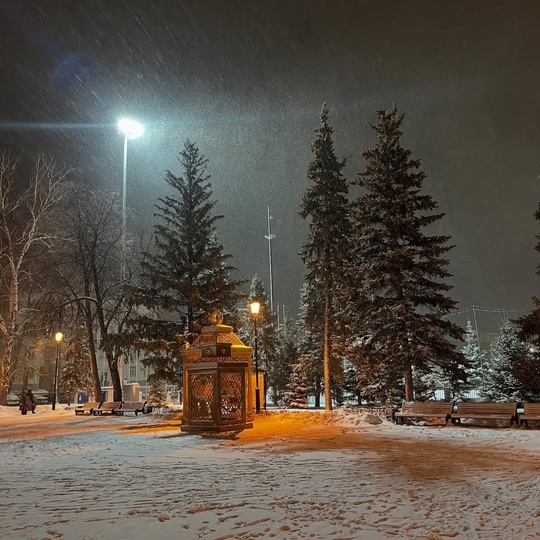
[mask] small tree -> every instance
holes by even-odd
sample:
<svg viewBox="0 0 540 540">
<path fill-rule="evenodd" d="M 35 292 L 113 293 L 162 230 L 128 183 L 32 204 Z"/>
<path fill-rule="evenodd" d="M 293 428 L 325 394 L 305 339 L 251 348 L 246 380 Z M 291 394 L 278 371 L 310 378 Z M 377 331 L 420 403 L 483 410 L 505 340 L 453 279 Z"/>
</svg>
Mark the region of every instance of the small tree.
<svg viewBox="0 0 540 540">
<path fill-rule="evenodd" d="M 167 396 L 167 392 L 166 381 L 152 374 L 148 379 L 148 384 L 149 390 L 147 398 L 148 405 L 156 407 L 160 407 L 164 405 L 166 401 Z"/>
<path fill-rule="evenodd" d="M 293 366 L 293 367 L 289 383 L 287 385 L 287 390 L 283 399 L 285 405 L 289 408 L 308 409 L 308 398 L 309 388 L 305 371 L 305 366 L 300 362 Z"/>
<path fill-rule="evenodd" d="M 276 405 L 282 400 L 287 388 L 291 376 L 292 366 L 298 363 L 299 354 L 298 349 L 296 329 L 291 320 L 285 319 L 282 324 L 277 333 L 276 352 L 271 356 L 271 360 L 268 366 L 268 382 L 270 391 L 274 405 Z"/>
<path fill-rule="evenodd" d="M 467 363 L 468 369 L 465 364 L 459 364 L 459 369 L 467 372 L 467 381 L 452 372 L 438 371 L 434 378 L 438 385 L 442 386 L 448 394 L 448 398 L 452 400 L 462 400 L 466 398 L 469 391 L 476 388 L 480 389 L 484 382 L 484 377 L 486 365 L 486 352 L 481 350 L 478 344 L 478 334 L 468 319 L 465 334 L 465 345 L 461 351 Z"/>
<path fill-rule="evenodd" d="M 93 390 L 92 374 L 89 359 L 89 350 L 87 342 L 83 333 L 79 332 L 68 342 L 65 354 L 65 362 L 60 375 L 59 384 L 60 392 L 64 393 L 70 402 L 74 401 L 77 391 L 83 391 L 90 394 Z M 96 399 L 100 399 L 99 395 Z"/>
<path fill-rule="evenodd" d="M 522 399 L 524 393 L 521 385 L 512 374 L 513 368 L 525 359 L 527 355 L 527 350 L 524 344 L 520 340 L 516 330 L 510 322 L 506 321 L 501 327 L 498 335 L 491 348 L 490 362 L 485 374 L 484 383 L 481 389 L 481 396 L 486 401 L 514 401 Z"/>
</svg>

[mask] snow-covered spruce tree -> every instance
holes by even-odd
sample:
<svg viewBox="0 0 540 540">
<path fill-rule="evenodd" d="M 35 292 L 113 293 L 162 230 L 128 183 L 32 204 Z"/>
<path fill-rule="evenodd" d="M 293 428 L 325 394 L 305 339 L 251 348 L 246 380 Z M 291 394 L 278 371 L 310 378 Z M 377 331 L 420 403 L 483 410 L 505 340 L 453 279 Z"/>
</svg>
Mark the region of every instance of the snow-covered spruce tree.
<svg viewBox="0 0 540 540">
<path fill-rule="evenodd" d="M 292 371 L 285 395 L 284 395 L 283 400 L 286 407 L 291 408 L 308 409 L 308 402 L 309 386 L 307 382 L 307 375 L 305 371 L 305 365 L 301 360 L 298 364 L 294 365 Z"/>
<path fill-rule="evenodd" d="M 315 400 L 315 408 L 321 407 L 321 395 L 323 387 L 323 350 L 321 346 L 324 334 L 324 325 L 321 317 L 322 307 L 321 291 L 317 287 L 312 288 L 310 282 L 304 282 L 300 296 L 300 325 L 301 331 L 298 348 L 304 365 L 307 376 L 308 384 L 312 389 Z"/>
<path fill-rule="evenodd" d="M 306 322 L 313 326 L 322 325 L 322 341 L 319 346 L 322 351 L 324 379 L 325 409 L 332 410 L 331 377 L 332 337 L 334 333 L 335 308 L 334 297 L 336 283 L 342 271 L 343 259 L 347 252 L 347 238 L 349 233 L 348 186 L 342 172 L 345 162 L 341 162 L 336 158 L 332 136 L 333 130 L 328 123 L 328 110 L 325 103 L 320 114 L 320 126 L 315 130 L 316 136 L 311 148 L 313 155 L 307 174 L 311 184 L 305 193 L 302 201 L 300 215 L 309 221 L 309 232 L 300 255 L 307 268 L 305 279 L 312 290 L 319 289 L 316 301 L 322 301 L 321 309 L 316 316 L 320 322 L 311 319 Z"/>
<path fill-rule="evenodd" d="M 249 296 L 251 300 L 256 299 L 260 304 L 260 313 L 257 320 L 259 365 L 267 369 L 267 385 L 273 404 L 277 405 L 281 401 L 291 374 L 292 366 L 298 362 L 298 352 L 296 330 L 290 320 L 284 320 L 282 326 L 278 328 L 276 314 L 271 311 L 267 293 L 259 276 L 255 275 L 251 282 Z M 238 332 L 242 341 L 250 346 L 254 346 L 253 320 L 249 311 L 244 307 L 243 311 L 242 324 Z"/>
<path fill-rule="evenodd" d="M 420 193 L 426 175 L 419 169 L 420 162 L 411 158 L 411 151 L 403 147 L 401 143 L 403 117 L 394 106 L 391 110 L 378 112 L 376 125 L 372 126 L 377 138 L 376 148 L 365 151 L 366 169 L 355 182 L 364 192 L 352 205 L 352 217 L 353 229 L 349 252 L 350 262 L 347 269 L 348 296 L 355 301 L 344 302 L 348 312 L 349 329 L 356 345 L 362 337 L 361 347 L 355 347 L 357 354 L 350 356 L 351 360 L 359 359 L 359 368 L 372 372 L 363 375 L 371 378 L 371 385 L 388 394 L 397 387 L 401 378 L 405 379 L 405 400 L 414 400 L 413 369 L 425 374 L 435 365 L 462 378 L 466 376 L 460 366 L 465 364 L 465 359 L 449 338 L 462 341 L 463 329 L 445 318 L 457 303 L 445 294 L 453 287 L 445 281 L 451 276 L 446 269 L 449 236 L 429 235 L 425 229 L 440 220 L 444 214 L 434 214 L 437 204 L 430 195 Z M 384 378 L 378 381 L 371 376 L 375 373 Z"/>
<path fill-rule="evenodd" d="M 88 394 L 92 394 L 93 388 L 92 374 L 89 359 L 89 349 L 87 339 L 83 331 L 79 330 L 67 344 L 65 352 L 65 361 L 60 374 L 59 385 L 60 392 L 64 393 L 70 402 L 74 401 L 77 392 L 82 391 Z"/>
<path fill-rule="evenodd" d="M 346 400 L 356 405 L 361 405 L 361 393 L 359 387 L 357 375 L 357 369 L 355 365 L 350 362 L 346 360 L 344 364 L 344 374 L 343 391 L 345 400 Z"/>
<path fill-rule="evenodd" d="M 506 321 L 500 328 L 498 336 L 491 346 L 490 356 L 490 360 L 484 375 L 484 383 L 481 388 L 480 395 L 484 401 L 515 401 L 523 398 L 523 389 L 519 381 L 515 379 L 512 373 L 513 366 L 520 363 L 527 355 L 527 349 L 525 345 L 519 338 L 516 330 L 510 322 Z"/>
<path fill-rule="evenodd" d="M 484 371 L 487 366 L 486 352 L 481 350 L 478 344 L 478 339 L 477 332 L 468 319 L 465 334 L 465 345 L 462 349 L 462 353 L 466 360 L 469 367 L 466 369 L 467 375 L 467 382 L 461 379 L 451 372 L 441 371 L 435 374 L 434 379 L 438 385 L 443 387 L 449 400 L 463 400 L 467 395 L 470 390 L 482 388 L 484 378 Z M 466 365 L 459 365 L 464 371 Z"/>
<path fill-rule="evenodd" d="M 282 400 L 291 376 L 293 365 L 297 364 L 299 356 L 297 330 L 292 320 L 285 318 L 283 323 L 277 331 L 276 350 L 268 367 L 268 374 L 271 397 L 275 406 Z"/>
<path fill-rule="evenodd" d="M 260 310 L 257 319 L 258 350 L 259 366 L 267 368 L 272 361 L 272 355 L 275 354 L 276 346 L 276 342 L 277 316 L 271 311 L 268 296 L 261 279 L 256 273 L 251 281 L 249 295 L 249 301 L 257 300 L 260 304 Z M 253 347 L 254 343 L 254 322 L 248 305 L 245 301 L 239 310 L 242 315 L 242 324 L 238 331 L 239 336 L 245 344 Z"/>
<path fill-rule="evenodd" d="M 213 214 L 215 202 L 211 200 L 212 193 L 207 172 L 207 161 L 193 142 L 187 140 L 179 156 L 182 173 L 179 177 L 169 171 L 164 178 L 171 189 L 171 194 L 159 199 L 155 214 L 157 221 L 154 230 L 154 250 L 143 254 L 141 286 L 131 288 L 131 298 L 139 309 L 131 321 L 132 347 L 144 353 L 143 364 L 151 368 L 158 379 L 178 384 L 181 378 L 180 350 L 190 337 L 190 332 L 195 331 L 204 323 L 207 315 L 218 310 L 223 311 L 232 310 L 240 295 L 235 291 L 242 282 L 231 280 L 229 276 L 233 268 L 228 262 L 230 255 L 224 254 L 216 235 L 216 222 L 223 216 Z"/>
<path fill-rule="evenodd" d="M 473 328 L 471 321 L 468 319 L 465 334 L 465 345 L 462 350 L 463 355 L 468 362 L 467 377 L 467 383 L 465 386 L 469 389 L 478 388 L 482 386 L 486 361 L 486 352 L 481 350 L 478 343 L 478 334 L 475 328 Z"/>
<path fill-rule="evenodd" d="M 147 399 L 148 404 L 152 406 L 159 407 L 163 406 L 165 404 L 167 396 L 166 382 L 162 379 L 156 376 L 150 376 L 148 382 L 149 390 L 148 394 Z"/>
</svg>

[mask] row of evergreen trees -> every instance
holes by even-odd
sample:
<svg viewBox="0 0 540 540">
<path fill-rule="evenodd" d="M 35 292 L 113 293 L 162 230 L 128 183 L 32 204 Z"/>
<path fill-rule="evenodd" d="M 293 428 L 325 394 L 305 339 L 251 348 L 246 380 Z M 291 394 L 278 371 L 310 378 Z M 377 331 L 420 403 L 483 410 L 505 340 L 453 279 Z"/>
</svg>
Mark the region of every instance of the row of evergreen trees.
<svg viewBox="0 0 540 540">
<path fill-rule="evenodd" d="M 375 147 L 362 153 L 366 168 L 349 183 L 342 174 L 346 162 L 337 159 L 326 104 L 322 109 L 312 148 L 313 158 L 306 173 L 310 183 L 301 203 L 300 215 L 309 221 L 309 232 L 300 254 L 307 267 L 298 323 L 285 320 L 279 328 L 259 276 L 254 276 L 248 297 L 260 300 L 263 312 L 259 321 L 259 361 L 267 370 L 271 401 L 292 406 L 306 406 L 308 393 L 314 396 L 317 407 L 324 391 L 326 409 L 350 399 L 387 400 L 401 393 L 406 400 L 427 399 L 435 386 L 446 388 L 456 398 L 476 387 L 485 399 L 534 398 L 534 389 L 527 388 L 525 375 L 532 367 L 530 351 L 509 324 L 505 324 L 488 360 L 473 348 L 470 326 L 466 332 L 447 318 L 457 305 L 449 295 L 448 253 L 450 237 L 437 233 L 442 214 L 432 196 L 423 192 L 426 176 L 412 153 L 401 144 L 403 115 L 395 108 L 377 113 L 377 123 L 371 126 L 376 137 Z M 232 266 L 216 236 L 216 223 L 222 216 L 213 215 L 214 205 L 205 159 L 195 144 L 188 140 L 180 154 L 181 176 L 167 173 L 166 180 L 172 191 L 156 205 L 154 247 L 143 254 L 141 282 L 129 288 L 129 300 L 135 308 L 129 320 L 130 347 L 144 353 L 144 364 L 151 368 L 153 378 L 178 384 L 181 371 L 179 352 L 211 311 L 222 310 L 247 343 L 251 343 L 251 322 L 245 308 L 248 299 L 237 291 L 244 282 L 231 279 Z M 358 197 L 350 198 L 349 186 L 357 186 Z M 456 347 L 465 335 L 467 343 L 461 352 Z M 507 354 L 505 347 L 515 347 Z"/>
<path fill-rule="evenodd" d="M 371 126 L 376 136 L 376 145 L 363 153 L 366 168 L 349 184 L 341 173 L 346 162 L 337 160 L 328 119 L 328 109 L 324 105 L 312 149 L 313 157 L 307 176 L 313 182 L 302 200 L 301 215 L 310 220 L 308 237 L 301 254 L 307 268 L 304 299 L 304 324 L 313 341 L 320 343 L 326 406 L 332 408 L 332 379 L 343 380 L 342 358 L 346 358 L 356 369 L 357 383 L 367 397 L 386 399 L 405 381 L 405 399 L 414 400 L 414 375 L 427 375 L 435 370 L 447 372 L 455 379 L 465 379 L 463 366 L 467 361 L 454 345 L 463 337 L 463 329 L 446 318 L 457 304 L 447 295 L 452 286 L 448 283 L 447 258 L 449 237 L 436 234 L 436 224 L 443 216 L 432 197 L 422 192 L 425 175 L 420 169 L 420 161 L 411 157 L 411 151 L 401 146 L 403 116 L 395 108 L 378 112 L 376 125 Z M 360 195 L 349 202 L 349 185 L 358 186 Z M 304 357 L 306 361 L 315 354 L 313 349 Z"/>
</svg>

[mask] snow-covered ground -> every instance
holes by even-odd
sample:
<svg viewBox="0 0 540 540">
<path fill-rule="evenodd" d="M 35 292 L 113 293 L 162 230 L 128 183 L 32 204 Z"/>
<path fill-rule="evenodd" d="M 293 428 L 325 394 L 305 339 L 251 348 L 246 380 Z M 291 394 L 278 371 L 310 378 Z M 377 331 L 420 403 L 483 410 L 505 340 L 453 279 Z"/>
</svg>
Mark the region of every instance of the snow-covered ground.
<svg viewBox="0 0 540 540">
<path fill-rule="evenodd" d="M 363 540 L 402 539 L 445 540 L 449 538 L 503 540 L 540 538 L 540 429 L 463 427 L 370 425 L 353 413 L 279 413 L 257 418 L 254 429 L 244 431 L 235 437 L 190 435 L 179 432 L 179 418 L 148 415 L 141 417 L 80 417 L 69 411 L 51 411 L 41 406 L 36 415 L 22 416 L 14 409 L 0 408 L 0 539 L 86 539 L 215 540 L 238 539 L 356 539 Z"/>
</svg>

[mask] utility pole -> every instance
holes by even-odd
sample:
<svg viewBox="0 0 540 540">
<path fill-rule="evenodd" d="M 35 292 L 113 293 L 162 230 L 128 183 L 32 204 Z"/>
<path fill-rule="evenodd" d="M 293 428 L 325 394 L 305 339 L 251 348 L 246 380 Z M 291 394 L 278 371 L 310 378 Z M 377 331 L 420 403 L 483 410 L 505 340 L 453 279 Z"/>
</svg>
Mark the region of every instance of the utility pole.
<svg viewBox="0 0 540 540">
<path fill-rule="evenodd" d="M 264 236 L 268 241 L 269 263 L 269 271 L 270 291 L 269 289 L 270 297 L 270 308 L 273 313 L 273 304 L 274 300 L 273 289 L 273 276 L 272 253 L 272 248 L 271 241 L 277 236 L 274 234 L 272 234 L 271 223 L 272 217 L 270 214 L 270 206 L 268 206 L 267 209 L 268 234 Z"/>
</svg>

